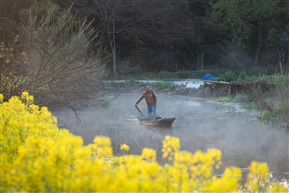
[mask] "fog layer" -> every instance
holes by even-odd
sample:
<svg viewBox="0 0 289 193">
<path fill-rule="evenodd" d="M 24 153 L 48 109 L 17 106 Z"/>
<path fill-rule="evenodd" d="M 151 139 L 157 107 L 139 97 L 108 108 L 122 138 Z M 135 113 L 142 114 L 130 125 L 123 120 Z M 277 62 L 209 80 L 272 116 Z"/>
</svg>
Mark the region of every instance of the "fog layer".
<svg viewBox="0 0 289 193">
<path fill-rule="evenodd" d="M 282 176 L 288 179 L 289 163 L 289 134 L 284 130 L 260 123 L 256 118 L 256 112 L 250 111 L 238 110 L 235 105 L 224 105 L 213 102 L 181 96 L 157 95 L 158 99 L 157 114 L 162 117 L 176 117 L 176 120 L 171 128 L 158 128 L 146 127 L 139 124 L 137 118 L 140 114 L 134 106 L 141 94 L 122 94 L 114 100 L 113 99 L 111 106 L 106 108 L 98 107 L 90 107 L 77 112 L 81 121 L 79 123 L 73 113 L 68 109 L 59 110 L 54 113 L 59 120 L 60 127 L 66 128 L 75 134 L 83 137 L 85 144 L 92 143 L 95 136 L 107 136 L 111 138 L 114 154 L 117 155 L 121 144 L 125 143 L 131 147 L 130 153 L 139 154 L 145 146 L 157 150 L 159 162 L 161 159 L 161 153 L 162 141 L 166 135 L 174 136 L 179 138 L 181 142 L 181 149 L 192 152 L 199 150 L 205 151 L 209 148 L 219 148 L 222 152 L 223 167 L 232 165 L 244 168 L 248 167 L 251 161 L 267 162 L 271 170 L 277 176 Z M 145 101 L 143 101 L 138 105 L 144 115 L 147 113 Z"/>
</svg>

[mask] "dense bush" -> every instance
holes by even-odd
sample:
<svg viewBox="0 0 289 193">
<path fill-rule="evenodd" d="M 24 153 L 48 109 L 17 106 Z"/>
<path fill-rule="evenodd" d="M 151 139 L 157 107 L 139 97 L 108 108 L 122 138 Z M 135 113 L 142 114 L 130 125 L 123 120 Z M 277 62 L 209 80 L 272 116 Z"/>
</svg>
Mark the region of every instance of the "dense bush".
<svg viewBox="0 0 289 193">
<path fill-rule="evenodd" d="M 178 75 L 174 72 L 165 71 L 161 71 L 158 73 L 158 77 L 163 80 L 173 79 L 177 79 L 178 77 Z"/>
<path fill-rule="evenodd" d="M 3 102 L 3 95 L 0 93 L 1 125 L 1 188 L 0 192 L 243 192 L 288 192 L 285 186 L 280 183 L 271 181 L 269 177 L 269 169 L 266 163 L 261 163 L 253 161 L 250 166 L 246 182 L 243 187 L 240 183 L 242 177 L 240 168 L 234 167 L 227 167 L 222 175 L 216 176 L 214 171 L 221 166 L 221 152 L 216 149 L 209 149 L 205 152 L 199 151 L 192 153 L 180 150 L 180 142 L 178 138 L 166 136 L 163 142 L 162 152 L 165 162 L 162 166 L 156 160 L 156 150 L 144 148 L 140 156 L 128 154 L 129 146 L 122 144 L 120 149 L 125 155 L 113 156 L 110 139 L 106 137 L 95 137 L 92 144 L 84 146 L 82 138 L 71 134 L 65 129 L 57 128 L 57 119 L 53 117 L 46 107 L 40 107 L 32 103 L 34 97 L 23 91 L 21 98 L 14 96 L 7 102 Z"/>
<path fill-rule="evenodd" d="M 238 76 L 235 72 L 230 71 L 226 71 L 226 72 L 221 75 L 220 75 L 219 79 L 220 81 L 224 81 L 228 82 L 237 80 Z"/>
<path fill-rule="evenodd" d="M 1 74 L 0 91 L 8 98 L 21 92 L 27 90 L 34 94 L 39 100 L 46 104 L 50 101 L 61 103 L 74 108 L 88 101 L 88 99 L 95 99 L 101 95 L 100 89 L 97 81 L 106 74 L 106 69 L 101 50 L 94 49 L 95 53 L 92 54 L 90 46 L 93 41 L 97 42 L 97 31 L 92 28 L 90 23 L 78 19 L 72 14 L 70 10 L 61 10 L 60 7 L 50 1 L 38 1 L 27 9 L 23 9 L 18 13 L 21 17 L 21 21 L 17 27 L 18 35 L 15 36 L 14 41 L 9 43 L 0 43 L 0 68 Z"/>
</svg>

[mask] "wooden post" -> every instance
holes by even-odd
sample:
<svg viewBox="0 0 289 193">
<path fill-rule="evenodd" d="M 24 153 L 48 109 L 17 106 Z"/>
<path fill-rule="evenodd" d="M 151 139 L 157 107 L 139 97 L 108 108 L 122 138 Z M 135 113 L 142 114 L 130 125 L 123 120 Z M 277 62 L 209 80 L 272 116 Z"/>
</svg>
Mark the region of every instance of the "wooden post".
<svg viewBox="0 0 289 193">
<path fill-rule="evenodd" d="M 228 94 L 231 95 L 231 85 L 229 83 L 228 87 L 229 85 Z"/>
<path fill-rule="evenodd" d="M 283 74 L 282 64 L 281 61 L 279 61 L 280 73 L 282 76 Z"/>
<path fill-rule="evenodd" d="M 202 53 L 202 57 L 201 60 L 202 58 L 201 63 L 201 69 L 203 70 L 204 69 L 203 62 L 203 51 Z"/>
<path fill-rule="evenodd" d="M 206 85 L 206 81 L 204 81 L 204 85 L 202 91 L 202 95 L 204 98 L 204 92 Z"/>
</svg>

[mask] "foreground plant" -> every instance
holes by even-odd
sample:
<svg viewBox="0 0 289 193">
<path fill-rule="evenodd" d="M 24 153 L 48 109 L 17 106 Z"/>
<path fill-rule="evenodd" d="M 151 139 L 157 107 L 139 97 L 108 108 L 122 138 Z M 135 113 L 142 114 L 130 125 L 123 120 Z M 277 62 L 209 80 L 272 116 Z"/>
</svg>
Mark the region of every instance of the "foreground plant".
<svg viewBox="0 0 289 193">
<path fill-rule="evenodd" d="M 195 192 L 256 192 L 260 191 L 269 192 L 289 192 L 288 188 L 278 182 L 270 181 L 268 177 L 269 169 L 266 163 L 260 163 L 253 161 L 250 166 L 246 184 L 241 186 L 240 181 L 242 177 L 240 168 L 234 167 L 227 167 L 221 176 L 217 176 L 213 173 L 221 166 L 221 151 L 209 148 L 206 152 L 198 151 L 194 153 L 180 150 L 180 142 L 178 138 L 166 136 L 163 142 L 163 158 L 167 160 L 163 166 L 156 162 L 156 153 L 154 149 L 144 148 L 141 155 L 128 155 L 129 147 L 125 143 L 119 148 L 127 153 L 120 156 L 113 156 L 110 138 L 98 136 L 94 139 L 92 144 L 85 146 L 81 137 L 70 134 L 67 129 L 57 128 L 57 119 L 53 117 L 46 107 L 39 107 L 33 103 L 33 97 L 28 92 L 24 92 L 20 98 L 14 96 L 7 102 L 3 102 L 3 95 L 0 93 L 1 127 L 1 140 L 0 144 L 1 150 L 1 192 Z"/>
</svg>

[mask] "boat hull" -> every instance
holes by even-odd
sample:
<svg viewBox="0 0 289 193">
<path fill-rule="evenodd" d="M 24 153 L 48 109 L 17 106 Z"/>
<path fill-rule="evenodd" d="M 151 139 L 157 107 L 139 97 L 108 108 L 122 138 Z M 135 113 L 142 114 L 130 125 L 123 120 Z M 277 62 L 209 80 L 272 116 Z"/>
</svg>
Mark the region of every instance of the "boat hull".
<svg viewBox="0 0 289 193">
<path fill-rule="evenodd" d="M 138 117 L 138 120 L 141 125 L 149 126 L 166 127 L 171 127 L 176 118 L 174 117 L 169 118 L 165 118 L 157 117 L 156 119 L 152 121 L 148 121 L 147 117 Z"/>
</svg>

